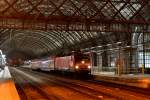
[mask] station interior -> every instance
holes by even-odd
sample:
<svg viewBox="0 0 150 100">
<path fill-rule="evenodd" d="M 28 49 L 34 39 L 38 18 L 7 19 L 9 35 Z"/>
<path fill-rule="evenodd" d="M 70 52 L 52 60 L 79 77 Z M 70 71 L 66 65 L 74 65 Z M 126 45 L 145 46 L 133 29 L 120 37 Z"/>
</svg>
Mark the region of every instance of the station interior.
<svg viewBox="0 0 150 100">
<path fill-rule="evenodd" d="M 0 49 L 3 53 L 6 60 L 6 66 L 11 67 L 10 70 L 20 67 L 31 66 L 27 64 L 24 64 L 24 62 L 30 62 L 37 59 L 42 59 L 50 57 L 66 56 L 71 54 L 75 52 L 81 52 L 85 54 L 89 54 L 91 61 L 91 67 L 90 74 L 94 76 L 104 78 L 102 77 L 124 78 L 128 81 L 124 84 L 126 84 L 131 80 L 136 78 L 139 83 L 141 80 L 148 83 L 147 88 L 149 88 L 150 84 L 150 0 L 0 0 Z M 3 67 L 0 71 L 0 75 L 3 79 Z M 0 93 L 0 98 L 3 97 L 1 93 Z M 9 73 L 7 77 L 11 76 Z M 17 64 L 13 64 L 14 61 Z M 0 90 L 1 92 L 1 84 L 0 86 Z M 30 100 L 29 98 L 24 100 Z M 148 100 L 147 98 L 142 100 Z M 45 100 L 50 100 L 48 99 L 42 99 Z"/>
</svg>

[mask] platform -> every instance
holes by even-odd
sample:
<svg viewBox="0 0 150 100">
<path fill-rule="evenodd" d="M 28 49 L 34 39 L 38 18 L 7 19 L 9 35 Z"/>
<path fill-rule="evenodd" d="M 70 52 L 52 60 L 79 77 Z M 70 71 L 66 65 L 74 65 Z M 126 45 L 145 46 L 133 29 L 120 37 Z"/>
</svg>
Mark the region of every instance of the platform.
<svg viewBox="0 0 150 100">
<path fill-rule="evenodd" d="M 8 66 L 4 67 L 4 70 L 0 70 L 0 81 L 11 79 L 11 77 L 8 67 L 6 67 Z"/>
<path fill-rule="evenodd" d="M 19 96 L 14 83 L 12 79 L 11 78 L 11 77 L 8 67 L 6 66 L 3 71 L 2 69 L 0 72 L 0 100 L 20 100 Z"/>
<path fill-rule="evenodd" d="M 120 84 L 131 86 L 133 86 L 141 88 L 150 88 L 150 74 L 143 74 L 145 75 L 140 74 L 136 75 L 132 74 L 118 75 L 113 75 L 115 74 L 104 72 L 106 73 L 99 73 L 98 75 L 98 73 L 94 75 L 94 79 L 97 80 L 109 82 Z"/>
</svg>

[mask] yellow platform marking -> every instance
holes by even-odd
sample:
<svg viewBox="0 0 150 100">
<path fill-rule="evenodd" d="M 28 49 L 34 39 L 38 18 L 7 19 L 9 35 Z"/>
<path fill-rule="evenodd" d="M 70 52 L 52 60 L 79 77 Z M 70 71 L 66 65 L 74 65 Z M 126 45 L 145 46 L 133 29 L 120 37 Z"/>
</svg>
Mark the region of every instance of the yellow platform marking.
<svg viewBox="0 0 150 100">
<path fill-rule="evenodd" d="M 19 96 L 14 83 L 12 80 L 9 80 L 5 81 L 1 81 L 0 84 L 0 100 L 20 100 Z"/>
</svg>

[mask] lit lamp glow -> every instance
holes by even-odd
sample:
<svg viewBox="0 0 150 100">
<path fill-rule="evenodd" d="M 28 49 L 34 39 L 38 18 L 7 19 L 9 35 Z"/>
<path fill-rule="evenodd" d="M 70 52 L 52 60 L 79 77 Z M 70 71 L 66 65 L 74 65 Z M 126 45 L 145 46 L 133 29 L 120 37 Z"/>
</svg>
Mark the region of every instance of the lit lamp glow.
<svg viewBox="0 0 150 100">
<path fill-rule="evenodd" d="M 80 66 L 75 66 L 76 69 L 80 68 L 78 67 Z"/>
<path fill-rule="evenodd" d="M 86 61 L 81 61 L 82 64 L 86 63 L 84 62 Z"/>
<path fill-rule="evenodd" d="M 91 67 L 92 66 L 88 66 L 89 70 Z"/>
</svg>

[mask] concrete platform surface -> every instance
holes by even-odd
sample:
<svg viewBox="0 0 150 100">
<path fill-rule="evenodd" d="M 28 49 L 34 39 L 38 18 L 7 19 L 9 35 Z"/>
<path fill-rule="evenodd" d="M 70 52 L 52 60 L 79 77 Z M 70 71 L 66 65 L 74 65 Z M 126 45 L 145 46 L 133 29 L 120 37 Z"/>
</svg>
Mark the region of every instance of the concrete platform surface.
<svg viewBox="0 0 150 100">
<path fill-rule="evenodd" d="M 111 75 L 107 74 L 98 74 L 100 75 L 96 74 L 98 75 L 94 75 L 94 79 L 97 80 L 99 80 L 109 82 L 120 84 L 131 86 L 133 86 L 141 88 L 150 88 L 150 74 L 146 74 L 142 75 L 143 74 L 135 75 L 131 74 L 121 75 L 115 75 L 109 74 Z"/>
</svg>

